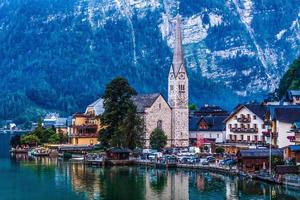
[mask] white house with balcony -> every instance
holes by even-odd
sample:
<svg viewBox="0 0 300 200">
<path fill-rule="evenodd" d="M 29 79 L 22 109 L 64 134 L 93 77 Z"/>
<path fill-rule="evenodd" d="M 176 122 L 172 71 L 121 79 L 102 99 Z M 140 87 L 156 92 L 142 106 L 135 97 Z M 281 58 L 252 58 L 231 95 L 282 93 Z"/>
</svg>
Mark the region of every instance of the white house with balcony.
<svg viewBox="0 0 300 200">
<path fill-rule="evenodd" d="M 234 146 L 238 148 L 243 148 L 256 147 L 264 145 L 268 142 L 266 137 L 262 134 L 268 130 L 264 123 L 264 117 L 267 111 L 267 106 L 260 104 L 245 104 L 237 107 L 224 121 L 226 124 L 226 142 L 227 146 Z"/>
<path fill-rule="evenodd" d="M 296 133 L 291 131 L 292 128 L 294 124 L 300 121 L 300 105 L 281 105 L 277 106 L 269 106 L 268 113 L 269 120 L 271 121 L 272 127 L 272 132 L 273 141 L 272 143 L 276 145 L 279 149 L 280 148 L 286 147 L 290 145 L 294 145 L 297 141 Z"/>
</svg>

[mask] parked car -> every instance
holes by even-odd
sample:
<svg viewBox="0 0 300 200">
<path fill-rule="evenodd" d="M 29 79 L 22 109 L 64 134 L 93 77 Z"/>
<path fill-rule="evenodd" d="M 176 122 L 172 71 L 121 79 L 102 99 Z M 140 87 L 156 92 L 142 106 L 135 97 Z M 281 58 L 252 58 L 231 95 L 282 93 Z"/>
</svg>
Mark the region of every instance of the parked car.
<svg viewBox="0 0 300 200">
<path fill-rule="evenodd" d="M 226 160 L 225 165 L 232 166 L 237 164 L 237 160 L 233 159 L 231 159 L 227 161 Z"/>
<path fill-rule="evenodd" d="M 210 163 L 216 162 L 214 161 L 216 160 L 215 157 L 211 156 L 209 156 L 205 159 Z"/>
<path fill-rule="evenodd" d="M 187 160 L 189 164 L 195 164 L 200 162 L 200 158 L 196 157 L 191 157 L 187 159 Z"/>
<path fill-rule="evenodd" d="M 201 161 L 201 164 L 204 165 L 209 165 L 209 163 L 207 159 L 205 159 Z"/>
<path fill-rule="evenodd" d="M 226 162 L 232 159 L 228 158 L 226 159 L 222 160 L 218 163 L 221 165 L 226 165 Z"/>
</svg>

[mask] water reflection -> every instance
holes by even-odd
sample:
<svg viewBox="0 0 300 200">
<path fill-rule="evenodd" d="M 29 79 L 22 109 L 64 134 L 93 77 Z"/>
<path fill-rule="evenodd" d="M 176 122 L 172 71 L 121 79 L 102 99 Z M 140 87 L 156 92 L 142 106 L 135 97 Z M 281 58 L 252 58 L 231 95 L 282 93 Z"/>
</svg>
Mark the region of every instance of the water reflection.
<svg viewBox="0 0 300 200">
<path fill-rule="evenodd" d="M 15 195 L 13 199 L 41 199 L 45 200 L 56 199 L 70 199 L 74 200 L 81 199 L 91 200 L 98 199 L 128 199 L 132 200 L 137 199 L 144 199 L 148 200 L 157 199 L 171 200 L 202 199 L 208 200 L 225 199 L 229 200 L 252 199 L 287 199 L 292 200 L 300 199 L 300 191 L 277 185 L 272 185 L 256 181 L 248 180 L 244 180 L 237 177 L 230 177 L 217 174 L 197 171 L 185 170 L 170 170 L 136 167 L 123 167 L 99 168 L 87 167 L 81 164 L 65 162 L 52 158 L 31 158 L 25 155 L 21 155 L 16 157 L 5 167 L 11 169 L 6 171 L 14 174 L 12 176 L 17 176 L 21 179 L 30 180 L 30 184 L 34 185 L 40 189 L 31 191 L 34 194 L 27 194 L 26 198 L 22 198 L 22 191 L 20 185 L 13 183 L 14 187 L 10 192 Z M 0 186 L 6 184 L 0 174 Z M 26 175 L 30 175 L 29 179 Z M 2 195 L 0 190 L 0 197 Z"/>
</svg>

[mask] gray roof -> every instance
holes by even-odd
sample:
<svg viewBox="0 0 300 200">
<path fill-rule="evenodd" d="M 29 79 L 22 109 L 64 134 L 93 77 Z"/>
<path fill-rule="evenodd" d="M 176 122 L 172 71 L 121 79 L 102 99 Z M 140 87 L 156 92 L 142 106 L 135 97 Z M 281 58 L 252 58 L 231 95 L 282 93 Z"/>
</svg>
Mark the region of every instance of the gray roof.
<svg viewBox="0 0 300 200">
<path fill-rule="evenodd" d="M 293 96 L 300 96 L 300 90 L 288 90 L 287 93 L 289 98 L 291 98 Z"/>
<path fill-rule="evenodd" d="M 250 149 L 246 150 L 240 150 L 240 155 L 241 157 L 256 158 L 262 158 L 269 157 L 269 151 L 270 153 L 269 149 Z M 272 149 L 272 156 L 276 156 L 283 157 L 283 149 Z"/>
<path fill-rule="evenodd" d="M 104 111 L 103 103 L 103 99 L 101 98 L 99 98 L 99 99 L 95 101 L 89 105 L 88 106 L 86 110 L 86 112 L 88 108 L 92 107 L 94 109 L 95 113 L 96 116 L 101 115 Z"/>
<path fill-rule="evenodd" d="M 226 126 L 224 122 L 223 121 L 228 117 L 226 116 L 205 116 L 201 117 L 197 116 L 191 116 L 189 119 L 189 130 L 192 131 L 221 131 L 225 130 L 225 126 Z M 200 129 L 199 127 L 199 123 L 202 121 L 200 120 L 204 120 L 207 123 L 208 127 L 208 129 Z"/>
<path fill-rule="evenodd" d="M 151 107 L 155 101 L 160 95 L 159 93 L 155 93 L 151 94 L 140 94 L 132 97 L 132 99 L 137 108 L 137 112 L 139 113 L 143 113 L 147 107 L 148 108 Z"/>
<path fill-rule="evenodd" d="M 283 107 L 275 107 L 273 112 L 272 113 L 272 118 L 277 120 L 281 122 L 292 123 L 300 121 L 300 106 L 287 106 Z"/>
<path fill-rule="evenodd" d="M 243 108 L 245 107 L 246 108 L 252 112 L 258 117 L 263 120 L 265 116 L 266 112 L 267 114 L 268 107 L 265 105 L 253 103 L 249 104 L 243 104 L 238 106 L 230 115 L 230 116 L 225 119 L 225 121 L 227 121 L 231 118 Z"/>
</svg>

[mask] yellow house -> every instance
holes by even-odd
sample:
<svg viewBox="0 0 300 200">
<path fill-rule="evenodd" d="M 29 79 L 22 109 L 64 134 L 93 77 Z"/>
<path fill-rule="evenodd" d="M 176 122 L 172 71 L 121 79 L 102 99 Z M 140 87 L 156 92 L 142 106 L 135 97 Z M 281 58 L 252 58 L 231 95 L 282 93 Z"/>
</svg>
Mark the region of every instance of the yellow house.
<svg viewBox="0 0 300 200">
<path fill-rule="evenodd" d="M 69 136 L 69 140 L 71 144 L 76 145 L 93 145 L 98 143 L 98 134 L 100 129 L 102 128 L 100 120 L 99 115 L 103 113 L 103 101 L 102 99 L 98 99 L 98 100 L 94 102 L 88 106 L 85 113 L 78 113 L 73 115 L 72 118 L 72 123 Z"/>
</svg>

